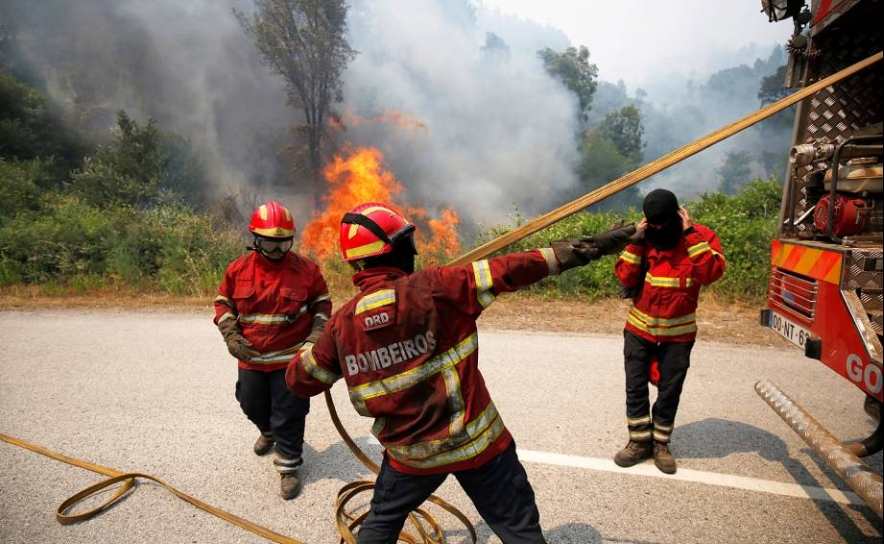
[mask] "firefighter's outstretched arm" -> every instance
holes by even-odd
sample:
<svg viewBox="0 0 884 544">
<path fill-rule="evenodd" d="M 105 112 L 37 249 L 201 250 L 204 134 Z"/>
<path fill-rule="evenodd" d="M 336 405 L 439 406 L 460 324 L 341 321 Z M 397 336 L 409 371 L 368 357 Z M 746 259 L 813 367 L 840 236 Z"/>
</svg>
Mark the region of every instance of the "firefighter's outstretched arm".
<svg viewBox="0 0 884 544">
<path fill-rule="evenodd" d="M 324 334 L 318 338 L 316 344 L 306 344 L 305 348 L 298 351 L 287 366 L 285 378 L 288 389 L 295 395 L 301 397 L 310 397 L 315 396 L 331 388 L 334 383 L 342 377 L 340 366 L 334 351 L 334 343 L 332 337 L 328 334 Z"/>
</svg>

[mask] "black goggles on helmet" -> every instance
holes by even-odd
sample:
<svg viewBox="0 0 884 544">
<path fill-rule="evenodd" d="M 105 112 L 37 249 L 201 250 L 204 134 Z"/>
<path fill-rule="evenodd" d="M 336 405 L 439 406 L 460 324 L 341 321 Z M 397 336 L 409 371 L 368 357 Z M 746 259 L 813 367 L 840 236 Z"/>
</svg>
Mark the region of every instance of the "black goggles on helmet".
<svg viewBox="0 0 884 544">
<path fill-rule="evenodd" d="M 257 236 L 256 235 L 254 245 L 256 248 L 264 253 L 272 253 L 277 252 L 287 253 L 293 246 L 293 238 L 268 238 Z"/>
</svg>

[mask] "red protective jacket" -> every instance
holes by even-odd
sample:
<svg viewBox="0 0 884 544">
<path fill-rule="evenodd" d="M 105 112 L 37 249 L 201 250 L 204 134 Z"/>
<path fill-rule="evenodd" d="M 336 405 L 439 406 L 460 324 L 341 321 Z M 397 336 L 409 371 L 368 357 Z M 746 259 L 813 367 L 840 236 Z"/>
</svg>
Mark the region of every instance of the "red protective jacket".
<svg viewBox="0 0 884 544">
<path fill-rule="evenodd" d="M 229 264 L 215 300 L 215 324 L 226 319 L 236 319 L 245 339 L 253 344 L 248 347 L 262 354 L 249 362 L 239 361 L 239 367 L 254 370 L 271 371 L 284 367 L 314 328 L 322 328 L 332 312 L 332 305 L 326 281 L 315 263 L 291 251 L 280 261 L 272 261 L 262 256 L 256 251 L 251 251 Z"/>
<path fill-rule="evenodd" d="M 701 286 L 714 282 L 723 275 L 726 265 L 720 242 L 714 231 L 704 225 L 694 224 L 684 235 L 681 243 L 670 249 L 660 251 L 646 242 L 628 245 L 615 264 L 615 272 L 621 283 L 627 287 L 634 286 L 640 281 L 644 257 L 647 272 L 641 292 L 634 298 L 625 329 L 652 342 L 688 342 L 695 338 L 697 330 L 695 313 Z"/>
<path fill-rule="evenodd" d="M 359 414 L 376 419 L 372 431 L 386 450 L 390 464 L 401 472 L 416 474 L 439 473 L 481 466 L 508 447 L 512 439 L 491 399 L 477 364 L 479 358 L 476 319 L 498 294 L 517 290 L 560 270 L 552 249 L 547 248 L 478 261 L 470 265 L 430 268 L 408 275 L 395 268 L 373 268 L 355 274 L 354 282 L 362 292 L 337 311 L 314 346 L 295 355 L 286 372 L 286 381 L 292 393 L 303 397 L 316 395 L 330 388 L 342 376 L 346 382 L 351 401 Z"/>
</svg>

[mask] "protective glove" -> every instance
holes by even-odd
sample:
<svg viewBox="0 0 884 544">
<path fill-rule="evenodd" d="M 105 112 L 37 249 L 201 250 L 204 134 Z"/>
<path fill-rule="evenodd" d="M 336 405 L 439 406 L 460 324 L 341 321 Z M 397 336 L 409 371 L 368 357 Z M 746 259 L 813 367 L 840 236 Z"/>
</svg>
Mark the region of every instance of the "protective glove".
<svg viewBox="0 0 884 544">
<path fill-rule="evenodd" d="M 248 348 L 253 344 L 243 337 L 239 328 L 234 319 L 227 319 L 220 321 L 217 325 L 224 339 L 230 354 L 239 360 L 249 362 L 254 356 L 258 355 L 258 352 Z"/>
<path fill-rule="evenodd" d="M 584 239 L 586 243 L 596 248 L 600 256 L 616 254 L 623 250 L 628 244 L 632 243 L 634 237 L 637 233 L 637 229 L 634 223 L 630 223 L 625 225 L 620 224 L 616 224 L 609 230 L 588 238 Z"/>
<path fill-rule="evenodd" d="M 587 243 L 587 239 L 574 239 L 570 240 L 562 240 L 552 241 L 550 245 L 559 264 L 560 272 L 579 266 L 585 265 L 590 261 L 598 259 L 601 255 L 597 248 Z"/>
<path fill-rule="evenodd" d="M 314 344 L 318 341 L 322 334 L 324 330 L 327 319 L 318 315 L 314 317 L 312 323 L 312 329 L 310 333 L 304 341 L 305 344 Z"/>
</svg>

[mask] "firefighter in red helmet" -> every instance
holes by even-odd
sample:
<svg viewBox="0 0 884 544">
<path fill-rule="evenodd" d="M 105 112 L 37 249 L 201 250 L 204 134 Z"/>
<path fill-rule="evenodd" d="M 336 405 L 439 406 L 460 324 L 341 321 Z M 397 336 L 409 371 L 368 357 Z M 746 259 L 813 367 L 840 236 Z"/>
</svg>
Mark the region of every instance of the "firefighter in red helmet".
<svg viewBox="0 0 884 544">
<path fill-rule="evenodd" d="M 236 397 L 244 413 L 256 426 L 260 432 L 253 451 L 260 456 L 275 448 L 274 464 L 281 477 L 280 494 L 285 499 L 294 498 L 300 492 L 301 484 L 297 471 L 302 462 L 305 420 L 309 410 L 309 399 L 296 397 L 289 392 L 285 384 L 285 367 L 296 351 L 312 344 L 319 337 L 333 309 L 326 281 L 315 263 L 291 251 L 296 225 L 289 210 L 275 201 L 270 201 L 255 210 L 248 227 L 254 238 L 250 251 L 232 262 L 227 268 L 214 303 L 215 311 L 214 321 L 221 332 L 230 354 L 238 360 L 238 379 L 236 385 Z"/>
<path fill-rule="evenodd" d="M 338 380 L 344 377 L 353 405 L 359 414 L 376 419 L 372 431 L 385 449 L 369 512 L 358 534 L 358 544 L 396 542 L 409 512 L 419 507 L 450 473 L 455 476 L 491 529 L 507 544 L 544 543 L 533 490 L 517 455 L 514 442 L 491 398 L 478 367 L 477 317 L 500 293 L 509 292 L 622 249 L 635 228 L 612 231 L 590 239 L 555 241 L 549 247 L 476 261 L 468 265 L 425 268 L 415 272 L 414 225 L 386 204 L 366 202 L 343 216 L 339 241 L 343 257 L 357 271 L 352 279 L 361 292 L 337 311 L 314 346 L 297 353 L 285 373 L 288 386 L 295 395 L 309 397 L 329 389 Z"/>
</svg>

